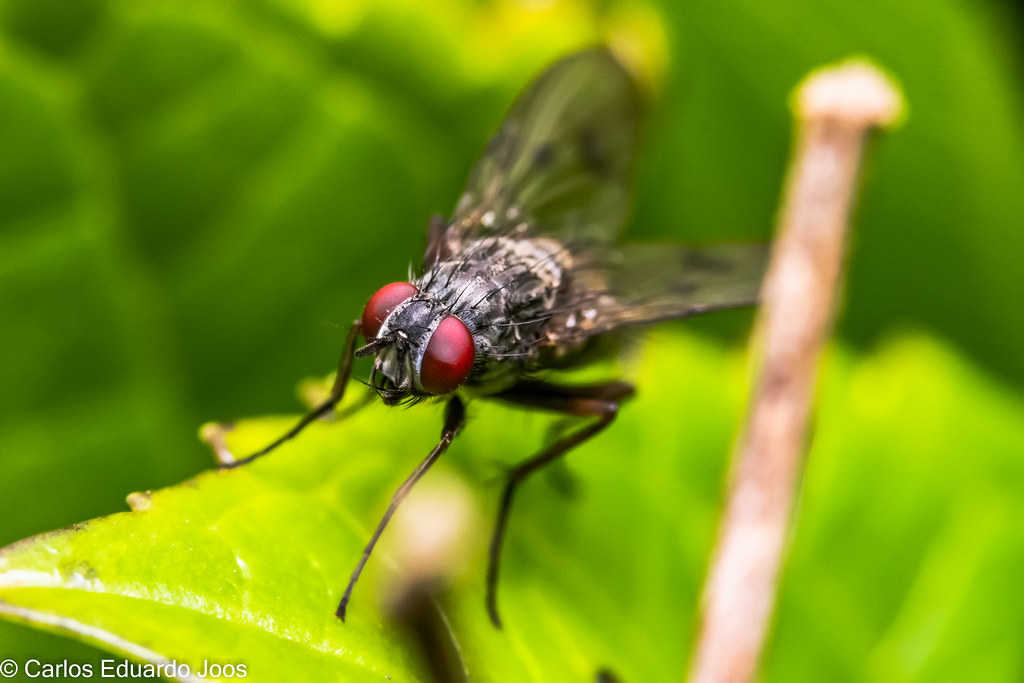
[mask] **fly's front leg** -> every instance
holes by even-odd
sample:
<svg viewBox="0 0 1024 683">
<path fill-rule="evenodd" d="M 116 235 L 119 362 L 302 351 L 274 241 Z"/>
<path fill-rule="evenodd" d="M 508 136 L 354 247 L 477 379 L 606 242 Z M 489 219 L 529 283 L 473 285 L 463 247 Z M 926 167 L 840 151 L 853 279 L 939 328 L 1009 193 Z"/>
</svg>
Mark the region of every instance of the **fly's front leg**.
<svg viewBox="0 0 1024 683">
<path fill-rule="evenodd" d="M 351 576 L 336 612 L 337 616 L 344 622 L 348 604 L 353 588 L 383 531 L 401 503 L 413 487 L 448 447 L 465 423 L 465 410 L 462 402 L 457 396 L 453 396 L 446 405 L 444 425 L 439 443 L 394 493 L 390 504 L 367 545 Z"/>
<path fill-rule="evenodd" d="M 231 469 L 247 464 L 271 452 L 282 444 L 298 435 L 306 426 L 325 415 L 329 414 L 342 399 L 350 376 L 355 345 L 362 328 L 361 320 L 356 319 L 352 325 L 347 335 L 335 380 L 328 398 L 309 412 L 290 430 L 273 442 L 259 451 L 241 459 L 233 460 L 227 451 L 218 451 L 218 457 L 221 461 L 219 465 L 220 469 Z"/>
<path fill-rule="evenodd" d="M 536 455 L 518 464 L 509 471 L 489 549 L 486 596 L 487 611 L 493 624 L 500 629 L 501 621 L 497 607 L 497 588 L 501 553 L 512 503 L 517 488 L 528 476 L 554 461 L 609 426 L 616 417 L 620 402 L 635 393 L 633 386 L 623 382 L 611 382 L 603 384 L 572 387 L 562 386 L 541 382 L 524 382 L 496 397 L 521 405 L 556 411 L 573 416 L 595 418 L 592 422 L 560 439 Z"/>
</svg>

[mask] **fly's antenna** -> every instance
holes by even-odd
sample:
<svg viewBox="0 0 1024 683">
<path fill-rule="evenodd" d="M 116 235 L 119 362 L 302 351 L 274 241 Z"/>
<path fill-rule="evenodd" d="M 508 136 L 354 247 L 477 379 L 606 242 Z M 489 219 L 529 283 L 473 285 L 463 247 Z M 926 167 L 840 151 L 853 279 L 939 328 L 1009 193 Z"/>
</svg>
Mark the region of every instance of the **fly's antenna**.
<svg viewBox="0 0 1024 683">
<path fill-rule="evenodd" d="M 396 338 L 394 334 L 386 334 L 371 341 L 364 346 L 354 351 L 355 358 L 362 358 L 377 352 L 380 349 L 393 343 Z"/>
</svg>

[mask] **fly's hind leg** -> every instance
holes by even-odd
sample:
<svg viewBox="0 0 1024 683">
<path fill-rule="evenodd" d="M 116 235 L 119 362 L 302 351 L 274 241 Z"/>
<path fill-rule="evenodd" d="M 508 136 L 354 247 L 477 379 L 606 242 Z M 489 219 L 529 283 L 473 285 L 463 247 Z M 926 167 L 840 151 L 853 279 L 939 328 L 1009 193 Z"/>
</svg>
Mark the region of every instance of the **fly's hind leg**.
<svg viewBox="0 0 1024 683">
<path fill-rule="evenodd" d="M 614 382 L 583 386 L 563 386 L 542 382 L 522 382 L 496 397 L 521 405 L 560 412 L 570 416 L 594 418 L 591 422 L 560 439 L 529 459 L 523 461 L 509 471 L 489 549 L 486 597 L 487 610 L 493 624 L 500 629 L 501 622 L 497 607 L 497 588 L 501 553 L 512 503 L 517 488 L 526 478 L 608 427 L 615 420 L 620 402 L 634 394 L 633 385 L 623 382 Z"/>
<path fill-rule="evenodd" d="M 351 374 L 351 368 L 356 342 L 362 329 L 362 321 L 357 319 L 352 325 L 346 338 L 337 373 L 328 398 L 314 408 L 300 419 L 298 423 L 287 432 L 264 448 L 242 459 L 234 459 L 226 449 L 216 448 L 220 469 L 238 468 L 270 453 L 283 443 L 295 437 L 308 425 L 331 412 L 342 399 Z"/>
</svg>

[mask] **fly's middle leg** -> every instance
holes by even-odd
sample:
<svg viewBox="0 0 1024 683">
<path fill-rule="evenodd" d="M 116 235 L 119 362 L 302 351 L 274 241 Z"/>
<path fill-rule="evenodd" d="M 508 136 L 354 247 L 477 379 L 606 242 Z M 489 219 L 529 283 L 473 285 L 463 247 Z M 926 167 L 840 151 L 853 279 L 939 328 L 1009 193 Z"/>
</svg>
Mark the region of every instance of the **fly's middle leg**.
<svg viewBox="0 0 1024 683">
<path fill-rule="evenodd" d="M 509 471 L 489 549 L 486 597 L 487 610 L 493 624 L 500 629 L 501 621 L 497 606 L 497 590 L 501 553 L 514 495 L 519 485 L 530 475 L 556 460 L 608 427 L 615 420 L 620 402 L 634 394 L 633 385 L 623 382 L 614 382 L 584 386 L 563 386 L 540 382 L 524 382 L 496 397 L 516 404 L 556 411 L 572 416 L 594 418 L 590 423 L 563 437 L 540 452 L 515 466 Z"/>
</svg>

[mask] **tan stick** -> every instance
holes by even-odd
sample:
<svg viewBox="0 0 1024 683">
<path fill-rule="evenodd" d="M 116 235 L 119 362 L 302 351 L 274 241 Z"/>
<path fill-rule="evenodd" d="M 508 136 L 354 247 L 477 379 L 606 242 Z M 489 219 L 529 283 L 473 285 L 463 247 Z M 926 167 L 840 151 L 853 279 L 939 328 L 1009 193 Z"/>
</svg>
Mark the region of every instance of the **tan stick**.
<svg viewBox="0 0 1024 683">
<path fill-rule="evenodd" d="M 753 680 L 773 610 L 779 569 L 801 467 L 820 352 L 829 332 L 840 275 L 847 226 L 856 191 L 858 172 L 871 129 L 893 123 L 903 108 L 899 93 L 880 72 L 861 60 L 811 74 L 796 91 L 798 127 L 795 157 L 789 171 L 772 258 L 762 291 L 763 302 L 757 325 L 760 346 L 759 371 L 746 424 L 733 455 L 734 477 L 704 593 L 702 624 L 689 676 L 691 683 L 739 683 Z"/>
</svg>

